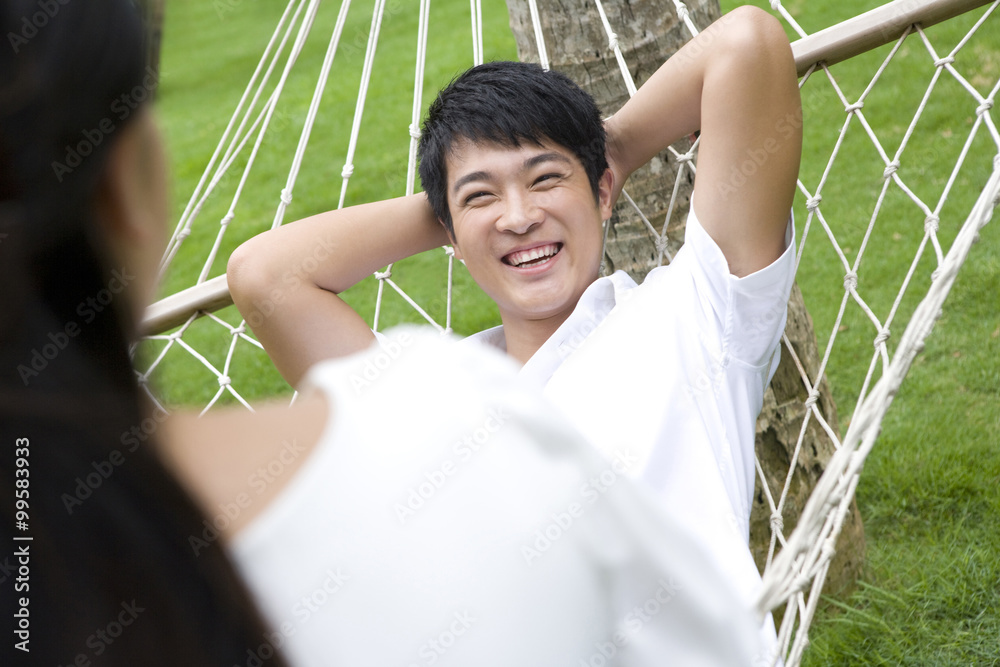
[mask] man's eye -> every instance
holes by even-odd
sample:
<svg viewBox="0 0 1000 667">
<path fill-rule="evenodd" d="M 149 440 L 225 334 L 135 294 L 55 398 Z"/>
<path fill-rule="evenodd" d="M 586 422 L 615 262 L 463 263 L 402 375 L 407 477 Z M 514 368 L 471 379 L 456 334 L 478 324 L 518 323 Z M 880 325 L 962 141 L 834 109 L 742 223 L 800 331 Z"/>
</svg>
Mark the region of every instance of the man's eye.
<svg viewBox="0 0 1000 667">
<path fill-rule="evenodd" d="M 484 191 L 476 192 L 469 195 L 463 200 L 466 205 L 473 203 L 476 199 L 480 199 L 488 196 L 490 194 Z"/>
<path fill-rule="evenodd" d="M 549 174 L 544 174 L 538 177 L 535 181 L 536 184 L 543 183 L 541 182 L 549 181 L 560 178 L 562 174 L 556 173 L 547 173 Z"/>
</svg>

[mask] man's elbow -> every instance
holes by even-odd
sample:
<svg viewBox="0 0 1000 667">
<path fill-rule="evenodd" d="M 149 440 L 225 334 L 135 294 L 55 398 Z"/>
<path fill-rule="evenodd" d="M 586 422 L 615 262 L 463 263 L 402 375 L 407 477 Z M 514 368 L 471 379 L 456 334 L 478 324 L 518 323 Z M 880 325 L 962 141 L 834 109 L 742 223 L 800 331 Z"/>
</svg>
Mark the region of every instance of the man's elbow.
<svg viewBox="0 0 1000 667">
<path fill-rule="evenodd" d="M 797 80 L 790 42 L 779 20 L 765 10 L 753 6 L 745 5 L 732 10 L 720 20 L 726 24 L 726 44 L 729 54 L 737 57 L 744 65 L 757 69 L 764 68 L 769 74 L 779 76 L 791 76 L 791 80 Z"/>
<path fill-rule="evenodd" d="M 273 290 L 279 280 L 275 263 L 267 252 L 267 232 L 248 240 L 235 249 L 228 260 L 226 273 L 230 292 L 234 302 L 244 317 L 248 318 L 257 303 Z"/>
</svg>

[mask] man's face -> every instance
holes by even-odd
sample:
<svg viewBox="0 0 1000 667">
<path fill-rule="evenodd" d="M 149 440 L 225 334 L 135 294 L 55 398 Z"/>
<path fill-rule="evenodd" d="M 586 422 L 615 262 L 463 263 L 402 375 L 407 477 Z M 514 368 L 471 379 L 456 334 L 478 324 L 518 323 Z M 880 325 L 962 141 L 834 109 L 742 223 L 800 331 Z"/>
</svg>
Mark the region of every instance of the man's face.
<svg viewBox="0 0 1000 667">
<path fill-rule="evenodd" d="M 453 222 L 456 257 L 463 259 L 474 280 L 497 304 L 505 323 L 520 320 L 566 319 L 584 291 L 598 276 L 602 250 L 602 221 L 611 216 L 610 170 L 602 177 L 596 202 L 584 167 L 571 151 L 546 140 L 541 146 L 525 141 L 518 148 L 463 140 L 455 144 L 447 158 L 447 198 Z"/>
</svg>

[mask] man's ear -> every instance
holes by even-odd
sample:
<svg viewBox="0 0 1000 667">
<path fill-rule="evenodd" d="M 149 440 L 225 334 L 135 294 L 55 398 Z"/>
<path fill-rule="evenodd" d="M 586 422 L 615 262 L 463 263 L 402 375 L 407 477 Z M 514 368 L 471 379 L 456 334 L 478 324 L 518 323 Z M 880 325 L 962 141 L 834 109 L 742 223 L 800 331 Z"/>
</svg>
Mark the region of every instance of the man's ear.
<svg viewBox="0 0 1000 667">
<path fill-rule="evenodd" d="M 603 173 L 598 183 L 598 207 L 600 211 L 602 220 L 608 220 L 611 216 L 614 204 L 616 184 L 614 182 L 614 174 L 610 166 Z M 620 192 L 621 188 L 620 186 L 616 189 Z"/>
</svg>

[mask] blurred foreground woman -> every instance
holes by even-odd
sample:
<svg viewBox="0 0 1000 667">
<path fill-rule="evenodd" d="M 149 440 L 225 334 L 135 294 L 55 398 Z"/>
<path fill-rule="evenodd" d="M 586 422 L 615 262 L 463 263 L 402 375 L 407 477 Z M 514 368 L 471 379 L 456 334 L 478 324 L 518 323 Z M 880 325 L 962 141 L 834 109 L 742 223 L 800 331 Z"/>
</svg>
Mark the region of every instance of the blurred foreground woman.
<svg viewBox="0 0 1000 667">
<path fill-rule="evenodd" d="M 144 68 L 141 24 L 132 4 L 124 1 L 51 2 L 7 0 L 0 5 L 0 34 L 6 36 L 0 52 L 0 472 L 0 562 L 4 566 L 0 597 L 3 601 L 2 664 L 231 665 L 245 660 L 247 646 L 258 644 L 266 629 L 219 543 L 194 556 L 187 537 L 201 527 L 202 513 L 158 458 L 152 442 L 162 439 L 158 431 L 142 447 L 125 446 L 126 437 L 150 415 L 139 394 L 127 349 L 150 291 L 164 238 L 167 204 L 164 154 L 148 105 L 155 81 Z M 18 524 L 17 511 L 26 512 L 27 522 Z"/>
<path fill-rule="evenodd" d="M 450 341 L 422 331 L 400 330 L 360 355 L 316 365 L 308 376 L 311 388 L 295 406 L 167 419 L 142 401 L 127 352 L 151 293 L 166 231 L 166 176 L 163 149 L 147 102 L 155 82 L 142 65 L 141 26 L 126 0 L 53 3 L 49 13 L 36 1 L 10 0 L 0 7 L 0 28 L 12 47 L 0 49 L 0 553 L 2 565 L 3 664 L 224 665 L 444 665 L 722 665 L 751 664 L 755 650 L 755 623 L 694 544 L 624 476 L 629 460 L 605 461 L 534 396 L 521 390 L 509 360 L 484 350 L 452 351 Z"/>
</svg>

